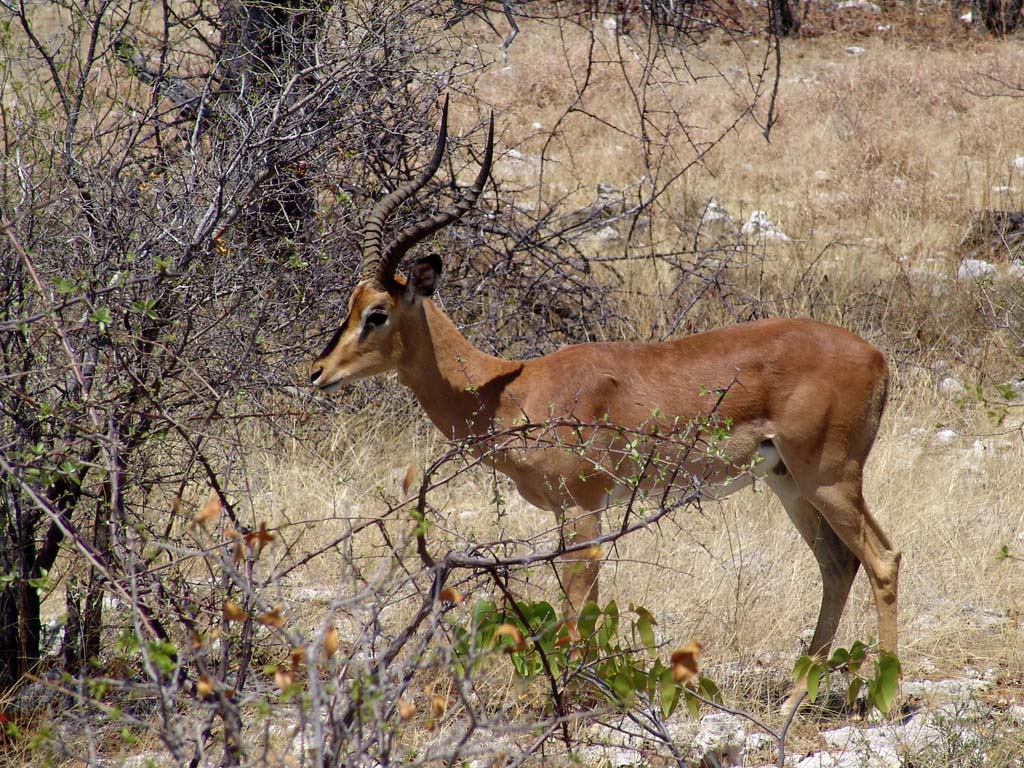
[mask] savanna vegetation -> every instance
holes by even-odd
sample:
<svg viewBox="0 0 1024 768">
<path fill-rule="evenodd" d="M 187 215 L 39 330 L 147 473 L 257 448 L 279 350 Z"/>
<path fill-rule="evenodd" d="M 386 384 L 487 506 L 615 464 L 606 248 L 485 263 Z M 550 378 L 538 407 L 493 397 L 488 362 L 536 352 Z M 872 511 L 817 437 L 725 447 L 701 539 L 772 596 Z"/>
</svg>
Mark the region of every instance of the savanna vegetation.
<svg viewBox="0 0 1024 768">
<path fill-rule="evenodd" d="M 795 763 L 822 748 L 824 730 L 929 712 L 933 738 L 900 747 L 900 765 L 1017 765 L 1024 750 L 1024 562 L 1024 49 L 1014 35 L 1021 10 L 1011 2 L 947 6 L 860 3 L 340 2 L 233 0 L 0 2 L 0 762 L 15 765 L 640 765 L 736 764 L 738 752 L 699 729 L 709 715 L 731 715 L 747 731 L 745 764 Z M 774 498 L 758 485 L 720 503 L 635 497 L 610 511 L 600 598 L 572 629 L 558 621 L 560 530 L 463 445 L 445 442 L 399 382 L 382 376 L 325 396 L 308 388 L 308 366 L 343 320 L 360 265 L 361 218 L 373 202 L 424 167 L 445 96 L 451 102 L 449 155 L 429 188 L 395 213 L 394 228 L 446 207 L 476 174 L 491 113 L 496 127 L 494 167 L 475 209 L 419 247 L 445 264 L 437 302 L 480 349 L 503 356 L 534 357 L 569 343 L 617 339 L 658 340 L 752 318 L 802 315 L 848 327 L 885 352 L 893 375 L 889 403 L 867 471 L 865 497 L 902 553 L 899 669 L 873 645 L 874 607 L 865 578 L 856 580 L 829 667 L 803 656 L 822 590 L 815 563 Z M 780 714 L 797 666 L 815 702 Z M 951 687 L 968 694 L 948 702 L 932 696 Z"/>
</svg>

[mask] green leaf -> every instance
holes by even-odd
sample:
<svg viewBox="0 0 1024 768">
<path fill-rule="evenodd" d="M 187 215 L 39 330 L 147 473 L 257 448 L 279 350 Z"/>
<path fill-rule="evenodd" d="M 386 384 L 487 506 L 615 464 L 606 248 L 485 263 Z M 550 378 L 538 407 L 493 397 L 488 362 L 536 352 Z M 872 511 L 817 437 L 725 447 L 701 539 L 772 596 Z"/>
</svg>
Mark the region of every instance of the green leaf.
<svg viewBox="0 0 1024 768">
<path fill-rule="evenodd" d="M 77 281 L 72 278 L 56 277 L 52 279 L 54 287 L 57 293 L 61 295 L 66 295 L 75 292 L 78 286 Z"/>
<path fill-rule="evenodd" d="M 666 668 L 660 672 L 658 683 L 659 685 L 659 694 L 662 716 L 667 719 L 674 711 L 678 703 L 680 694 L 680 687 L 675 683 L 670 669 Z"/>
<path fill-rule="evenodd" d="M 688 712 L 693 719 L 696 719 L 699 715 L 700 700 L 688 689 L 684 688 L 683 691 Z"/>
<path fill-rule="evenodd" d="M 719 687 L 708 677 L 701 675 L 699 679 L 699 692 L 707 699 L 716 703 L 721 703 L 722 699 Z"/>
<path fill-rule="evenodd" d="M 655 649 L 655 638 L 652 624 L 649 615 L 641 614 L 636 621 L 635 625 L 637 633 L 647 650 L 653 654 Z"/>
<path fill-rule="evenodd" d="M 818 664 L 813 664 L 808 671 L 806 681 L 808 699 L 812 704 L 816 700 L 820 683 L 823 676 L 823 668 Z"/>
<path fill-rule="evenodd" d="M 796 660 L 792 674 L 792 678 L 794 682 L 798 683 L 805 679 L 810 669 L 814 664 L 814 659 L 808 655 L 803 655 Z"/>
<path fill-rule="evenodd" d="M 851 681 L 847 691 L 846 702 L 848 706 L 852 706 L 855 702 L 863 685 L 863 679 L 859 677 L 854 677 Z"/>
<path fill-rule="evenodd" d="M 632 675 L 628 669 L 623 669 L 611 680 L 611 684 L 617 703 L 627 708 L 631 707 L 635 701 L 636 695 Z"/>
<path fill-rule="evenodd" d="M 888 712 L 898 692 L 900 672 L 900 665 L 896 656 L 883 650 L 875 664 L 875 684 L 873 694 L 873 704 L 883 713 Z"/>
<path fill-rule="evenodd" d="M 517 675 L 521 678 L 528 679 L 531 677 L 530 668 L 525 659 L 524 654 L 518 653 L 510 654 L 510 658 Z"/>
<path fill-rule="evenodd" d="M 491 618 L 496 611 L 493 602 L 486 600 L 482 600 L 475 603 L 472 610 L 471 619 L 472 625 L 474 629 L 478 629 L 487 621 Z"/>
<path fill-rule="evenodd" d="M 157 315 L 155 311 L 156 301 L 153 299 L 141 299 L 132 303 L 131 308 L 133 312 L 144 315 L 150 319 L 157 320 Z"/>
<path fill-rule="evenodd" d="M 171 674 L 177 669 L 177 648 L 170 642 L 159 640 L 147 642 L 150 659 L 160 672 L 167 675 Z"/>
<path fill-rule="evenodd" d="M 597 621 L 601 612 L 596 603 L 592 602 L 588 602 L 584 606 L 579 615 L 577 623 L 577 628 L 580 634 L 583 639 L 589 639 L 594 633 Z"/>
<path fill-rule="evenodd" d="M 98 326 L 98 328 L 101 333 L 112 324 L 112 315 L 110 309 L 105 306 L 98 307 L 90 314 L 89 319 Z"/>
<path fill-rule="evenodd" d="M 852 644 L 850 651 L 850 656 L 851 660 L 859 662 L 863 661 L 865 659 L 868 645 L 858 640 Z"/>
<path fill-rule="evenodd" d="M 834 669 L 842 666 L 848 663 L 851 657 L 849 651 L 843 648 L 838 648 L 833 653 L 829 661 L 829 666 Z"/>
<path fill-rule="evenodd" d="M 617 629 L 619 620 L 619 613 L 616 602 L 612 599 L 607 605 L 604 611 L 604 614 L 607 620 L 610 636 L 614 635 Z"/>
</svg>

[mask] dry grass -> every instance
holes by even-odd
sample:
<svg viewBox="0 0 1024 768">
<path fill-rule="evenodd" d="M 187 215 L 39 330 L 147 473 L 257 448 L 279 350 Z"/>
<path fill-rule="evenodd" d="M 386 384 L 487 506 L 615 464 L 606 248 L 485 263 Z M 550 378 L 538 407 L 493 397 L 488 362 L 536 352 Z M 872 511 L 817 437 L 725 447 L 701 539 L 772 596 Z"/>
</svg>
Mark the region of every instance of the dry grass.
<svg viewBox="0 0 1024 768">
<path fill-rule="evenodd" d="M 967 665 L 996 669 L 1009 681 L 1024 667 L 1020 562 L 997 559 L 1000 545 L 1024 551 L 1024 445 L 1019 404 L 998 427 L 977 398 L 958 403 L 934 391 L 938 376 L 951 373 L 973 386 L 1013 375 L 1020 358 L 1020 339 L 996 330 L 983 318 L 987 293 L 955 284 L 958 242 L 973 209 L 1023 206 L 1024 182 L 1010 161 L 1024 153 L 1024 100 L 985 99 L 970 93 L 982 74 L 1022 71 L 1024 51 L 1017 43 L 957 40 L 946 44 L 881 36 L 851 39 L 835 35 L 786 43 L 778 122 L 766 144 L 757 125 L 746 121 L 670 191 L 683 220 L 694 216 L 693 202 L 715 197 L 738 216 L 763 208 L 795 241 L 767 250 L 759 289 L 780 314 L 810 313 L 866 331 L 894 359 L 894 392 L 868 472 L 866 498 L 904 554 L 901 594 L 901 655 L 908 676 L 958 676 Z M 709 665 L 766 658 L 783 667 L 793 660 L 816 613 L 821 590 L 813 560 L 775 500 L 765 491 L 745 491 L 726 503 L 684 513 L 619 545 L 603 575 L 603 597 L 654 608 L 667 643 L 701 638 Z M 396 431 L 377 426 L 367 434 L 365 420 L 339 417 L 334 445 L 280 454 L 267 468 L 267 481 L 282 509 L 301 510 L 317 520 L 304 544 L 315 547 L 352 516 L 374 515 L 381 484 L 393 495 L 406 464 L 422 466 L 444 446 L 420 421 Z M 574 95 L 569 75 L 583 66 L 585 37 L 578 29 L 563 31 L 567 53 L 551 28 L 528 26 L 511 50 L 510 65 L 488 68 L 475 84 L 499 114 L 500 144 L 536 153 Z M 577 189 L 581 205 L 596 182 L 630 185 L 643 173 L 643 163 L 619 130 L 632 131 L 624 73 L 637 76 L 628 63 L 597 66 L 585 107 L 614 127 L 571 116 L 545 151 L 545 193 Z M 454 485 L 440 506 L 439 536 L 455 541 L 535 534 L 553 522 L 518 499 L 508 485 L 480 468 Z M 665 83 L 667 98 L 685 106 L 686 118 L 704 141 L 717 136 L 743 106 L 737 93 L 759 49 L 713 44 L 708 52 L 729 80 Z M 859 578 L 840 629 L 839 644 L 873 635 L 875 613 L 865 578 Z M 536 166 L 506 162 L 498 173 L 527 185 L 536 181 Z M 913 291 L 905 287 L 913 267 L 934 275 L 944 288 Z M 555 599 L 553 579 L 542 572 L 531 577 L 532 596 Z M 946 447 L 932 441 L 936 425 L 953 425 L 963 436 Z M 680 136 L 670 138 L 680 166 L 692 160 L 693 151 Z M 875 321 L 856 310 L 867 293 L 874 295 Z M 496 482 L 507 498 L 500 519 L 491 502 Z M 330 585 L 331 559 L 315 565 L 324 583 Z M 619 57 L 608 34 L 597 43 Z M 865 50 L 855 57 L 843 52 L 853 43 Z"/>
</svg>

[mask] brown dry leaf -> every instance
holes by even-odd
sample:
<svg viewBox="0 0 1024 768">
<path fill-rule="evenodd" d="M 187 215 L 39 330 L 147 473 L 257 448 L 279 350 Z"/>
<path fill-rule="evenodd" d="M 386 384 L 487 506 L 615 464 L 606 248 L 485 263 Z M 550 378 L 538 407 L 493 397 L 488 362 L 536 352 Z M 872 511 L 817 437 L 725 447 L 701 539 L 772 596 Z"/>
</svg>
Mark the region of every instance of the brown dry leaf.
<svg viewBox="0 0 1024 768">
<path fill-rule="evenodd" d="M 340 646 L 340 639 L 338 631 L 335 626 L 331 625 L 326 630 L 324 634 L 323 647 L 325 656 L 329 659 L 336 654 Z"/>
<path fill-rule="evenodd" d="M 229 622 L 238 622 L 245 621 L 247 616 L 243 609 L 236 603 L 230 600 L 225 600 L 223 603 L 223 615 L 225 620 Z"/>
<path fill-rule="evenodd" d="M 262 625 L 275 628 L 281 628 L 285 626 L 286 622 L 283 616 L 283 606 L 277 605 L 271 610 L 266 612 L 258 617 L 257 620 Z"/>
<path fill-rule="evenodd" d="M 266 523 L 261 520 L 258 531 L 246 534 L 245 539 L 246 545 L 253 549 L 258 557 L 265 546 L 274 540 L 274 535 L 267 531 Z"/>
<path fill-rule="evenodd" d="M 294 683 L 294 676 L 290 671 L 284 670 L 276 670 L 274 674 L 274 680 L 275 684 L 280 690 L 284 691 Z"/>
<path fill-rule="evenodd" d="M 407 497 L 409 495 L 415 476 L 415 468 L 413 464 L 409 464 L 406 469 L 401 485 L 401 490 L 403 497 Z"/>
<path fill-rule="evenodd" d="M 519 652 L 526 648 L 526 642 L 520 630 L 513 625 L 505 623 L 501 625 L 495 630 L 494 638 L 495 644 L 499 637 L 505 636 L 510 638 L 514 644 L 510 647 L 506 648 L 507 653 Z"/>
<path fill-rule="evenodd" d="M 402 720 L 409 720 L 415 713 L 415 705 L 401 698 L 400 697 L 396 703 L 398 714 Z"/>
<path fill-rule="evenodd" d="M 450 602 L 456 605 L 461 605 L 464 601 L 463 595 L 454 587 L 450 586 L 443 588 L 439 596 L 440 602 Z"/>
<path fill-rule="evenodd" d="M 434 718 L 439 718 L 443 716 L 447 708 L 447 700 L 444 696 L 434 695 L 431 700 L 431 710 Z"/>
<path fill-rule="evenodd" d="M 194 518 L 194 523 L 202 525 L 208 522 L 216 520 L 220 516 L 222 509 L 220 498 L 215 490 L 211 490 L 209 495 L 206 501 Z"/>
<path fill-rule="evenodd" d="M 305 650 L 304 646 L 293 647 L 290 654 L 292 671 L 296 673 L 304 667 L 306 659 Z"/>
<path fill-rule="evenodd" d="M 214 689 L 212 681 L 206 674 L 201 674 L 195 687 L 200 698 L 205 699 L 213 695 Z"/>
<path fill-rule="evenodd" d="M 676 650 L 671 657 L 671 668 L 674 681 L 683 685 L 698 674 L 698 667 L 697 658 L 702 647 L 701 643 L 697 641 L 692 641 L 681 649 Z"/>
</svg>

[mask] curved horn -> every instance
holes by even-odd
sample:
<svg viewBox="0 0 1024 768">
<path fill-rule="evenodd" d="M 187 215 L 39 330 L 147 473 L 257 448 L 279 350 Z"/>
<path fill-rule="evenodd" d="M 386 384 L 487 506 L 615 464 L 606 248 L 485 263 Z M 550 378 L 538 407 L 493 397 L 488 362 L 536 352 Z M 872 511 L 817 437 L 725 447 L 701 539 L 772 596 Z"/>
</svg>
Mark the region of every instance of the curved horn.
<svg viewBox="0 0 1024 768">
<path fill-rule="evenodd" d="M 473 184 L 462 194 L 458 200 L 442 212 L 410 225 L 399 233 L 388 247 L 381 263 L 381 280 L 385 277 L 390 281 L 397 267 L 405 253 L 416 244 L 446 226 L 456 221 L 473 207 L 484 187 L 489 175 L 493 154 L 494 124 L 493 111 L 490 116 L 487 140 L 484 156 L 480 170 Z M 383 272 L 387 265 L 388 273 Z"/>
<path fill-rule="evenodd" d="M 363 260 L 362 269 L 364 280 L 371 279 L 378 283 L 378 287 L 386 290 L 396 267 L 388 268 L 383 253 L 383 228 L 387 219 L 400 204 L 412 196 L 430 180 L 439 167 L 445 151 L 447 136 L 448 96 L 446 96 L 442 111 L 441 122 L 433 156 L 430 162 L 416 179 L 400 186 L 376 203 L 365 218 L 362 245 Z"/>
</svg>

